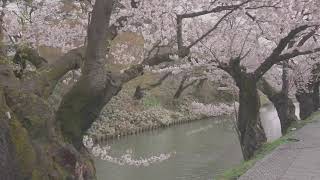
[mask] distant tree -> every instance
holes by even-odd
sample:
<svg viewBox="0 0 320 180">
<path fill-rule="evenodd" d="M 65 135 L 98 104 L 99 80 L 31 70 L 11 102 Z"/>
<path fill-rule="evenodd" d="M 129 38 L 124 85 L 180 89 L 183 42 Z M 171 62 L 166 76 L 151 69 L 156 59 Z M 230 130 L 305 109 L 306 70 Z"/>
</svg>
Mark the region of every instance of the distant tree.
<svg viewBox="0 0 320 180">
<path fill-rule="evenodd" d="M 297 88 L 296 93 L 296 97 L 300 105 L 300 115 L 301 119 L 305 119 L 309 116 L 314 112 L 318 110 L 319 106 L 319 93 L 320 77 L 319 79 L 320 71 L 320 63 L 318 58 L 320 57 L 316 56 L 309 56 L 308 59 L 305 59 L 304 63 L 297 66 L 295 80 L 295 84 Z"/>
</svg>

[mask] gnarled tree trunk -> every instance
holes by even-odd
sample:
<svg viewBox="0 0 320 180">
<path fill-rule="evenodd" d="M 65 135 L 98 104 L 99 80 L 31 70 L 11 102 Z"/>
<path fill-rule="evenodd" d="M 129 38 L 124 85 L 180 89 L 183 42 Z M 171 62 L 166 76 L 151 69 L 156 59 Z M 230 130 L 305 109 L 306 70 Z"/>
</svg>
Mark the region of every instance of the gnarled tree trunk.
<svg viewBox="0 0 320 180">
<path fill-rule="evenodd" d="M 287 36 L 281 39 L 273 51 L 253 72 L 249 73 L 247 72 L 246 68 L 241 65 L 241 60 L 245 58 L 249 54 L 241 54 L 241 53 L 237 56 L 231 57 L 228 63 L 217 60 L 218 68 L 222 69 L 232 76 L 240 90 L 239 98 L 240 104 L 238 124 L 238 132 L 240 132 L 240 144 L 241 142 L 244 157 L 246 160 L 251 158 L 254 154 L 254 153 L 266 140 L 265 134 L 261 125 L 259 114 L 259 110 L 260 106 L 259 97 L 257 91 L 257 83 L 270 68 L 274 65 L 281 62 L 286 61 L 297 56 L 303 55 L 310 54 L 320 51 L 320 49 L 315 49 L 312 51 L 304 51 L 304 52 L 295 50 L 288 53 L 282 54 L 282 53 L 288 46 L 290 44 L 294 42 L 292 46 L 296 43 L 293 39 L 295 39 L 298 34 L 304 31 L 310 27 L 303 25 L 295 28 L 290 31 Z M 303 45 L 311 36 L 308 34 L 300 40 L 297 45 L 299 47 Z"/>
<path fill-rule="evenodd" d="M 84 150 L 77 150 L 70 144 L 64 141 L 55 120 L 55 114 L 52 107 L 47 101 L 46 97 L 36 94 L 37 90 L 30 88 L 34 86 L 27 85 L 20 80 L 16 78 L 9 64 L 2 59 L 0 65 L 0 95 L 1 103 L 0 107 L 1 117 L 1 137 L 4 141 L 1 141 L 0 148 L 3 153 L 0 169 L 0 172 L 4 172 L 5 179 L 40 179 L 47 180 L 51 179 L 55 180 L 64 179 L 76 179 L 80 178 L 89 179 L 95 179 L 95 169 L 88 153 Z M 25 78 L 36 79 L 34 83 L 39 85 L 38 76 L 28 76 Z"/>
<path fill-rule="evenodd" d="M 0 123 L 1 127 L 0 138 L 0 172 L 4 179 L 31 179 L 52 180 L 81 179 L 88 180 L 95 179 L 95 169 L 92 158 L 82 144 L 82 137 L 91 124 L 99 114 L 104 105 L 115 95 L 119 92 L 123 84 L 143 74 L 143 65 L 158 64 L 163 62 L 163 56 L 156 55 L 144 60 L 143 64 L 135 65 L 121 73 L 113 73 L 107 72 L 105 67 L 106 63 L 107 43 L 117 35 L 115 24 L 109 27 L 109 22 L 114 0 L 96 0 L 88 34 L 88 42 L 85 55 L 83 47 L 72 50 L 61 57 L 56 62 L 49 64 L 33 51 L 23 50 L 24 58 L 34 64 L 37 69 L 36 72 L 30 72 L 23 74 L 20 78 L 16 78 L 10 63 L 0 57 Z M 82 74 L 79 80 L 63 98 L 57 112 L 48 102 L 48 98 L 52 93 L 59 80 L 71 70 L 82 68 Z"/>
<path fill-rule="evenodd" d="M 289 98 L 287 94 L 282 92 L 283 91 L 278 91 L 269 84 L 266 79 L 262 78 L 258 83 L 258 86 L 259 90 L 263 92 L 273 104 L 276 108 L 279 119 L 280 119 L 281 127 L 282 134 L 285 134 L 292 123 L 298 119 L 295 114 L 295 107 L 292 100 Z"/>
<path fill-rule="evenodd" d="M 295 106 L 293 103 L 293 101 L 284 94 L 283 93 L 279 93 L 277 94 L 271 98 L 273 100 L 271 100 L 275 107 L 276 108 L 279 119 L 280 119 L 281 127 L 282 134 L 286 134 L 288 130 L 292 123 L 298 120 L 295 114 Z"/>
<path fill-rule="evenodd" d="M 231 76 L 232 76 L 236 84 L 239 89 L 239 110 L 237 118 L 237 130 L 244 159 L 248 160 L 252 158 L 257 150 L 262 147 L 262 146 L 267 140 L 265 133 L 260 120 L 260 98 L 258 94 L 257 83 L 259 78 L 253 73 L 249 73 L 240 65 L 241 57 L 236 58 L 231 60 L 229 64 L 220 64 L 218 67 L 225 71 Z"/>
<path fill-rule="evenodd" d="M 14 154 L 14 146 L 11 139 L 10 134 L 10 130 L 9 126 L 10 120 L 6 115 L 9 110 L 8 106 L 6 104 L 3 89 L 0 88 L 0 128 L 1 126 L 0 135 L 0 170 L 1 178 L 6 179 L 21 179 L 22 177 L 20 176 L 21 172 L 22 171 L 18 169 L 18 162 L 16 157 Z"/>
<path fill-rule="evenodd" d="M 315 110 L 314 106 L 313 97 L 313 93 L 301 92 L 300 92 L 296 94 L 296 99 L 298 100 L 300 108 L 300 118 L 303 120 L 310 116 L 314 111 Z"/>
<path fill-rule="evenodd" d="M 258 94 L 255 80 L 251 77 L 247 75 L 240 75 L 236 81 L 240 91 L 239 98 L 239 104 L 240 102 L 239 111 L 238 122 L 237 126 L 240 133 L 240 143 L 242 147 L 244 159 L 247 160 L 253 157 L 255 151 L 259 149 L 266 140 L 266 136 L 261 124 L 259 112 L 260 106 L 260 99 Z"/>
<path fill-rule="evenodd" d="M 65 103 L 61 104 L 65 114 L 72 115 L 78 117 L 83 116 L 81 120 L 87 117 L 91 117 L 93 106 L 102 107 L 101 101 L 95 102 L 102 93 L 106 97 L 113 92 L 107 88 L 107 92 L 103 92 L 99 87 L 103 86 L 103 90 L 107 87 L 106 83 L 102 80 L 106 79 L 107 73 L 103 74 L 101 68 L 95 68 L 103 63 L 105 55 L 103 49 L 106 49 L 106 35 L 109 24 L 108 20 L 110 17 L 113 0 L 97 0 L 93 12 L 93 20 L 90 26 L 89 38 L 91 37 L 88 44 L 87 56 L 84 58 L 78 50 L 72 50 L 55 63 L 48 65 L 33 64 L 38 68 L 36 73 L 30 72 L 22 75 L 19 79 L 16 78 L 10 63 L 4 60 L 0 60 L 0 97 L 2 105 L 0 107 L 1 115 L 6 114 L 5 118 L 1 119 L 1 137 L 5 141 L 1 141 L 1 151 L 6 155 L 2 159 L 0 172 L 7 171 L 6 179 L 36 179 L 47 180 L 76 179 L 84 179 L 88 180 L 95 179 L 95 170 L 93 162 L 87 150 L 81 146 L 81 136 L 85 130 L 83 127 L 88 124 L 82 121 L 73 121 L 72 126 L 76 128 L 81 127 L 81 133 L 71 135 L 66 132 L 64 127 L 70 124 L 68 120 L 61 120 L 61 114 L 56 114 L 47 99 L 52 92 L 59 79 L 70 70 L 79 68 L 82 60 L 86 59 L 83 71 L 85 74 L 75 88 L 80 87 L 84 84 L 91 88 L 91 93 L 83 94 L 78 94 L 76 89 L 63 98 L 63 102 L 70 100 L 69 96 L 73 97 L 77 96 L 81 99 L 77 107 L 81 108 L 78 112 L 72 111 L 73 109 L 63 108 Z M 29 51 L 24 52 L 30 55 L 30 62 L 33 63 L 36 57 Z M 94 71 L 96 71 L 100 76 L 94 77 Z M 9 161 L 5 158 L 12 158 L 12 162 Z M 83 99 L 89 100 L 86 102 L 81 101 Z M 98 38 L 102 38 L 99 43 Z M 95 52 L 96 48 L 99 53 Z M 10 171 L 6 169 L 10 167 Z"/>
</svg>

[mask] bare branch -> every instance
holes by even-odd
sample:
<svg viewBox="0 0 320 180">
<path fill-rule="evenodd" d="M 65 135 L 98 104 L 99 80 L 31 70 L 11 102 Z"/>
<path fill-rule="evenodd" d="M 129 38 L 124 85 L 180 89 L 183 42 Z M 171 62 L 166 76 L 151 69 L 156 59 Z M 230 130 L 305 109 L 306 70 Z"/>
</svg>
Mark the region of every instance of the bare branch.
<svg viewBox="0 0 320 180">
<path fill-rule="evenodd" d="M 170 55 L 174 53 L 164 53 L 162 54 L 157 54 L 150 58 L 146 59 L 143 59 L 145 60 L 141 63 L 144 65 L 152 66 L 160 64 L 166 62 L 170 62 L 174 60 L 170 59 Z"/>
<path fill-rule="evenodd" d="M 184 75 L 180 83 L 179 87 L 176 92 L 174 96 L 175 99 L 178 99 L 181 95 L 183 91 L 187 89 L 187 88 L 191 86 L 197 82 L 197 80 L 195 80 L 191 82 L 186 85 L 184 85 L 187 80 L 188 76 L 185 75 L 185 77 Z"/>
<path fill-rule="evenodd" d="M 303 51 L 295 50 L 291 51 L 293 52 L 283 54 L 281 55 L 277 58 L 276 59 L 277 62 L 282 62 L 280 61 L 288 60 L 295 57 L 303 55 L 314 54 L 312 53 L 320 52 L 320 47 L 310 50 Z"/>
<path fill-rule="evenodd" d="M 218 6 L 210 10 L 206 10 L 197 12 L 189 13 L 180 15 L 182 19 L 188 18 L 192 18 L 205 15 L 207 14 L 216 13 L 224 11 L 231 11 L 235 10 L 248 3 L 254 0 L 248 0 L 244 2 L 236 5 L 222 6 Z"/>
<path fill-rule="evenodd" d="M 294 40 L 298 34 L 304 31 L 310 27 L 311 26 L 306 25 L 302 25 L 290 31 L 288 35 L 280 40 L 279 44 L 277 46 L 273 51 L 269 57 L 265 59 L 265 60 L 253 73 L 256 79 L 257 80 L 261 78 L 273 65 L 282 61 L 285 60 L 301 55 L 310 54 L 318 50 L 314 50 L 301 52 L 297 50 L 292 51 L 294 52 L 283 54 L 282 56 L 281 54 L 288 46 L 292 40 Z"/>
<path fill-rule="evenodd" d="M 278 9 L 282 7 L 278 6 L 276 6 L 280 4 L 280 1 L 272 5 L 266 5 L 256 6 L 248 7 L 245 9 L 253 10 L 263 8 L 269 8 Z"/>
<path fill-rule="evenodd" d="M 217 29 L 221 22 L 229 15 L 234 11 L 232 10 L 231 10 L 222 17 L 219 20 L 215 25 L 214 27 L 209 30 L 195 41 L 188 46 L 187 48 L 190 49 L 199 42 L 201 41 L 210 34 L 216 29 Z"/>
<path fill-rule="evenodd" d="M 170 72 L 168 73 L 167 73 L 159 79 L 156 83 L 148 85 L 148 86 L 142 89 L 143 90 L 150 90 L 161 85 L 163 82 L 165 80 L 171 75 L 173 74 Z"/>
<path fill-rule="evenodd" d="M 311 31 L 303 37 L 300 41 L 297 46 L 300 47 L 304 45 L 311 37 L 313 37 L 316 32 L 319 28 L 320 26 L 316 26 L 314 29 L 314 30 Z"/>
<path fill-rule="evenodd" d="M 23 87 L 36 94 L 41 97 L 47 98 L 53 91 L 56 85 L 61 78 L 67 73 L 72 70 L 79 69 L 84 61 L 84 52 L 85 47 L 81 47 L 72 50 L 62 56 L 54 62 L 46 65 L 38 69 L 36 73 L 30 73 L 25 75 L 22 80 Z"/>
</svg>

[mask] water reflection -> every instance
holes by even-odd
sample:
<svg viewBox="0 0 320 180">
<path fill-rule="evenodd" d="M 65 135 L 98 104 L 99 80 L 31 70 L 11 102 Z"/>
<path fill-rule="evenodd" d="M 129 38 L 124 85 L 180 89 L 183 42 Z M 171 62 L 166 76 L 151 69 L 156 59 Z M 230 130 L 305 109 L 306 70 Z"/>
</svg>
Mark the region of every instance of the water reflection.
<svg viewBox="0 0 320 180">
<path fill-rule="evenodd" d="M 300 114 L 299 116 L 300 112 L 299 103 L 294 103 L 295 107 L 295 113 L 299 120 L 300 120 Z"/>
<path fill-rule="evenodd" d="M 265 133 L 267 137 L 268 142 L 271 142 L 277 139 L 282 136 L 281 131 L 281 126 L 280 121 L 274 106 L 272 105 L 274 104 L 270 104 L 263 106 L 260 110 L 260 116 L 262 125 L 264 129 Z"/>
<path fill-rule="evenodd" d="M 263 127 L 267 137 L 268 142 L 271 142 L 281 137 L 282 135 L 281 130 L 281 126 L 279 118 L 277 114 L 277 112 L 273 104 L 268 104 L 260 108 L 260 116 L 262 124 Z M 294 103 L 296 109 L 295 113 L 299 120 L 299 105 L 298 103 Z"/>
</svg>

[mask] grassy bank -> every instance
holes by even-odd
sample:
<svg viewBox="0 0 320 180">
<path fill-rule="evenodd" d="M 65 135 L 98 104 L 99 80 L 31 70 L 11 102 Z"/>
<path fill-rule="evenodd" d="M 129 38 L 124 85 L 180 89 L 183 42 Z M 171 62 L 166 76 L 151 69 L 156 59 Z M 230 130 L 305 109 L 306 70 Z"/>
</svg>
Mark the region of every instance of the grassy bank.
<svg viewBox="0 0 320 180">
<path fill-rule="evenodd" d="M 270 153 L 276 148 L 281 145 L 286 143 L 292 141 L 292 136 L 295 131 L 290 131 L 290 132 L 286 134 L 286 135 L 271 143 L 267 143 L 256 153 L 252 159 L 248 161 L 244 161 L 237 166 L 231 169 L 227 170 L 219 176 L 213 179 L 216 180 L 235 180 L 245 173 L 246 172 L 252 167 L 254 166 L 256 162 L 260 160 Z M 305 125 L 314 121 L 318 118 L 320 117 L 320 112 L 316 112 L 311 116 L 308 119 L 294 123 L 289 129 L 293 129 L 295 128 L 297 130 L 301 128 Z"/>
</svg>

